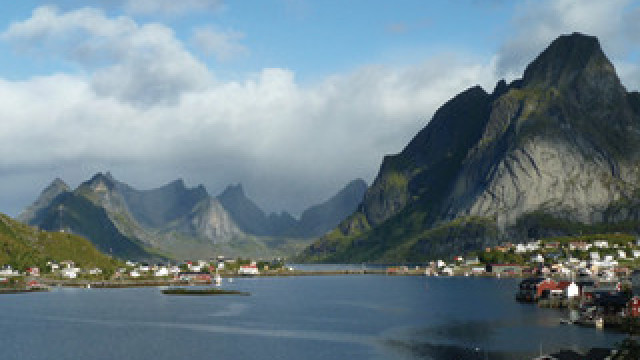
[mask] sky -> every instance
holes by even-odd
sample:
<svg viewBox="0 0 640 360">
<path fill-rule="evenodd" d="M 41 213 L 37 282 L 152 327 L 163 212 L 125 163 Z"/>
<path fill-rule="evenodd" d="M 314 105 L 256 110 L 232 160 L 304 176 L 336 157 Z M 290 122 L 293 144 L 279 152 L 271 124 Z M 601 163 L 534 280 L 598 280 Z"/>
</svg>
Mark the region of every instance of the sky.
<svg viewBox="0 0 640 360">
<path fill-rule="evenodd" d="M 97 172 L 110 171 L 115 178 L 141 190 L 155 188 L 181 177 L 189 187 L 203 184 L 214 197 L 230 184 L 242 183 L 248 196 L 266 211 L 288 211 L 296 215 L 309 206 L 324 201 L 353 179 L 362 178 L 371 184 L 385 155 L 399 153 L 445 101 L 471 86 L 480 85 L 490 93 L 498 80 L 519 78 L 526 65 L 557 36 L 577 31 L 597 36 L 628 91 L 640 90 L 640 1 L 622 0 L 461 1 L 387 0 L 76 0 L 38 1 L 24 0 L 0 5 L 0 169 L 0 211 L 16 217 L 57 176 L 74 188 Z"/>
</svg>

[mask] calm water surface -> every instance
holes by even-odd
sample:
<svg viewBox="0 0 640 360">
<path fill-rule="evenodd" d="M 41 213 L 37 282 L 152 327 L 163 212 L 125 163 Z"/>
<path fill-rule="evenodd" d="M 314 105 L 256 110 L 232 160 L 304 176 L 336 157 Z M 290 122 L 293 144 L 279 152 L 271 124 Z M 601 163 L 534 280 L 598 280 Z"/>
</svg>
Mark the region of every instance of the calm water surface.
<svg viewBox="0 0 640 360">
<path fill-rule="evenodd" d="M 513 299 L 517 284 L 515 279 L 419 277 L 355 275 L 281 278 L 241 278 L 223 287 L 252 292 L 250 297 L 186 297 L 161 295 L 159 288 L 121 289 L 56 289 L 49 293 L 6 295 L 0 296 L 0 359 L 173 359 L 192 358 L 227 359 L 525 359 L 542 352 L 550 352 L 561 348 L 582 349 L 594 346 L 610 346 L 623 339 L 622 335 L 558 324 L 563 312 L 515 303 Z"/>
</svg>

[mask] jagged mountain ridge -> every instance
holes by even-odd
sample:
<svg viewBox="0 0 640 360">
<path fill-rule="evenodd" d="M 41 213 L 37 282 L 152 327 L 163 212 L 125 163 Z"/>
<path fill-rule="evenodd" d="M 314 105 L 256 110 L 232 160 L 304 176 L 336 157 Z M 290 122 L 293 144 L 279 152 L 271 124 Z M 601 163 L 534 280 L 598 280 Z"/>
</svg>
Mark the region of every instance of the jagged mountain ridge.
<svg viewBox="0 0 640 360">
<path fill-rule="evenodd" d="M 314 261 L 395 261 L 418 260 L 481 248 L 506 238 L 519 239 L 588 229 L 594 226 L 610 229 L 621 226 L 622 222 L 637 221 L 640 183 L 640 112 L 638 92 L 628 93 L 620 83 L 613 66 L 604 54 L 596 38 L 576 33 L 559 37 L 528 66 L 522 78 L 511 83 L 499 82 L 491 95 L 477 86 L 458 95 L 438 109 L 432 119 L 398 155 L 386 157 L 360 208 L 337 228 L 305 250 L 304 259 Z"/>
<path fill-rule="evenodd" d="M 217 198 L 242 230 L 248 233 L 261 236 L 280 236 L 285 234 L 288 230 L 296 225 L 296 219 L 287 212 L 283 212 L 280 214 L 272 213 L 268 215 L 251 200 L 247 197 L 241 184 L 229 185 Z"/>
<path fill-rule="evenodd" d="M 251 200 L 247 197 L 241 184 L 228 186 L 217 198 L 242 230 L 247 233 L 266 236 L 283 236 L 309 238 L 321 236 L 333 228 L 355 210 L 362 200 L 367 187 L 366 182 L 360 178 L 350 182 L 341 190 L 325 202 L 312 206 L 302 212 L 299 221 L 287 212 L 266 214 Z"/>
<path fill-rule="evenodd" d="M 325 216 L 322 211 L 305 215 L 305 222 L 314 226 L 309 231 L 287 212 L 267 215 L 245 195 L 241 185 L 230 186 L 218 197 L 211 197 L 202 185 L 188 189 L 182 180 L 177 180 L 159 188 L 150 190 L 137 190 L 117 180 L 109 173 L 99 173 L 72 190 L 58 179 L 45 189 L 37 200 L 18 217 L 22 221 L 51 230 L 66 230 L 88 237 L 102 250 L 123 257 L 145 258 L 150 256 L 146 250 L 156 251 L 177 258 L 218 254 L 251 256 L 290 255 L 309 242 L 310 234 L 328 231 L 341 220 Z M 360 201 L 366 185 L 361 187 L 360 198 L 351 184 L 328 202 L 337 214 L 352 212 Z M 315 207 L 322 209 L 328 205 L 321 204 Z"/>
</svg>

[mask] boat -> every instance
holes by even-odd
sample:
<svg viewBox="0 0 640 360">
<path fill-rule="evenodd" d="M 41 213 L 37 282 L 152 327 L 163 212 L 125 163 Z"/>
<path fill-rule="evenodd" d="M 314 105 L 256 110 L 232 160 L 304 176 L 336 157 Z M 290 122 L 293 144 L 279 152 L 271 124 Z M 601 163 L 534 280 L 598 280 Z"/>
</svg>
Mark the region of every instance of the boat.
<svg viewBox="0 0 640 360">
<path fill-rule="evenodd" d="M 216 273 L 214 280 L 215 287 L 216 286 L 221 286 L 222 282 L 222 279 L 220 275 Z"/>
</svg>

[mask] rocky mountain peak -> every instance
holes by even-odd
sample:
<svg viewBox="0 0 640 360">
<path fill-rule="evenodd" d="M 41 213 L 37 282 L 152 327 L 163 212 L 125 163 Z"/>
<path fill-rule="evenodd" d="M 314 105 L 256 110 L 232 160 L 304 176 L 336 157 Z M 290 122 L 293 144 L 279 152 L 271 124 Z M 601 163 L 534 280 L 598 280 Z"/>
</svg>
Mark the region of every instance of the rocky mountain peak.
<svg viewBox="0 0 640 360">
<path fill-rule="evenodd" d="M 51 184 L 44 189 L 34 203 L 25 209 L 17 218 L 20 221 L 27 223 L 31 222 L 39 216 L 39 212 L 48 206 L 55 198 L 64 193 L 71 191 L 68 185 L 62 180 L 60 178 L 56 178 Z"/>
<path fill-rule="evenodd" d="M 183 179 L 181 178 L 179 179 L 177 179 L 169 183 L 167 186 L 175 188 L 186 189 L 186 186 Z"/>
<path fill-rule="evenodd" d="M 49 193 L 53 192 L 58 193 L 66 191 L 70 191 L 70 187 L 61 179 L 57 178 L 52 181 L 50 185 L 44 189 L 42 193 Z"/>
<path fill-rule="evenodd" d="M 103 172 L 98 172 L 88 181 L 83 184 L 88 186 L 91 190 L 96 191 L 105 191 L 113 189 L 115 185 L 116 181 L 110 172 L 102 173 Z"/>
<path fill-rule="evenodd" d="M 598 38 L 578 33 L 574 33 L 566 35 L 562 35 L 552 42 L 525 70 L 523 80 L 523 85 L 555 86 L 568 85 L 582 73 L 588 72 L 593 76 L 600 76 L 604 75 L 608 77 L 612 75 L 617 79 L 614 68 L 602 50 Z"/>
<path fill-rule="evenodd" d="M 229 199 L 234 198 L 234 199 L 247 197 L 246 196 L 243 187 L 244 186 L 240 183 L 239 183 L 235 185 L 232 184 L 228 185 L 225 189 L 219 196 L 219 198 L 224 198 Z"/>
</svg>

